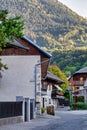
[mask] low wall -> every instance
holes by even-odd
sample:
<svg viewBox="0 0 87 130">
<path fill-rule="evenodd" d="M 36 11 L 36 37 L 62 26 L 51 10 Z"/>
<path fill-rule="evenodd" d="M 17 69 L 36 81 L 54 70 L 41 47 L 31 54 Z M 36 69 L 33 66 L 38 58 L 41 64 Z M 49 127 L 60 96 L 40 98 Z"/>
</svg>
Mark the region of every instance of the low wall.
<svg viewBox="0 0 87 130">
<path fill-rule="evenodd" d="M 2 118 L 0 120 L 0 126 L 10 124 L 20 123 L 23 122 L 23 116 L 18 116 L 14 117 Z"/>
</svg>

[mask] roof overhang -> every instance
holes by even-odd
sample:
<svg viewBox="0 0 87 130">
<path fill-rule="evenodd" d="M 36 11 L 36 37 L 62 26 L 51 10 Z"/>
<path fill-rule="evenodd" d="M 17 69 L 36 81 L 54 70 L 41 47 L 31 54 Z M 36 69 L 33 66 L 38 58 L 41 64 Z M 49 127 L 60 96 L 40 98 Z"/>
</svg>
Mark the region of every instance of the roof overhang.
<svg viewBox="0 0 87 130">
<path fill-rule="evenodd" d="M 50 80 L 58 84 L 61 84 L 66 83 L 64 81 L 49 71 L 47 71 L 47 74 L 46 79 L 49 80 Z"/>
<path fill-rule="evenodd" d="M 54 85 L 58 90 L 63 91 L 63 89 L 57 85 Z"/>
<path fill-rule="evenodd" d="M 13 41 L 12 41 L 8 39 L 7 40 L 7 44 L 21 48 L 27 50 L 29 50 L 29 47 L 26 46 L 20 41 L 15 37 L 13 37 Z"/>
</svg>

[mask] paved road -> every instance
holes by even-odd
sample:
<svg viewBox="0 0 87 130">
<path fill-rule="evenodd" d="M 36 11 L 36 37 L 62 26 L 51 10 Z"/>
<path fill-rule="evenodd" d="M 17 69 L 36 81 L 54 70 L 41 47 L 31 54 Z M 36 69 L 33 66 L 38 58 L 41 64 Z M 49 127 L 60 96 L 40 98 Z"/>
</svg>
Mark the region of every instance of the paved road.
<svg viewBox="0 0 87 130">
<path fill-rule="evenodd" d="M 40 117 L 29 122 L 12 125 L 1 126 L 0 129 L 1 130 L 87 130 L 87 111 L 58 111 L 60 110 L 56 111 L 56 115 L 54 116 L 45 115 L 41 116 Z"/>
</svg>

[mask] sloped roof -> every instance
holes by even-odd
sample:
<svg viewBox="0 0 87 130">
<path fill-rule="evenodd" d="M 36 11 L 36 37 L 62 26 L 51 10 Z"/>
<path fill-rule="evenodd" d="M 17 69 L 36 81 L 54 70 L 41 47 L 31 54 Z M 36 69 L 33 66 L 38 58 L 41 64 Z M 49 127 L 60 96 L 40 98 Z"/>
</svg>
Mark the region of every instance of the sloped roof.
<svg viewBox="0 0 87 130">
<path fill-rule="evenodd" d="M 66 83 L 64 81 L 49 71 L 47 71 L 47 75 L 46 78 L 53 80 L 59 83 Z"/>
<path fill-rule="evenodd" d="M 63 91 L 63 89 L 58 85 L 54 85 L 58 90 Z"/>
<path fill-rule="evenodd" d="M 7 43 L 14 46 L 19 47 L 24 49 L 29 50 L 29 47 L 26 46 L 22 43 L 16 38 L 14 36 L 14 40 L 13 41 L 9 41 L 8 39 Z"/>
<path fill-rule="evenodd" d="M 87 78 L 84 84 L 84 88 L 85 86 L 87 89 Z"/>
<path fill-rule="evenodd" d="M 75 72 L 74 74 L 83 73 L 87 73 L 87 67 L 85 67 Z"/>
<path fill-rule="evenodd" d="M 78 74 L 82 74 L 87 73 L 87 67 L 85 67 L 77 71 L 68 78 L 69 81 L 74 75 Z"/>
<path fill-rule="evenodd" d="M 46 56 L 50 58 L 52 55 L 44 50 L 32 41 L 26 36 L 23 36 L 23 39 L 27 41 L 28 43 L 29 41 L 29 44 L 33 45 L 35 47 L 41 52 L 45 54 Z"/>
</svg>

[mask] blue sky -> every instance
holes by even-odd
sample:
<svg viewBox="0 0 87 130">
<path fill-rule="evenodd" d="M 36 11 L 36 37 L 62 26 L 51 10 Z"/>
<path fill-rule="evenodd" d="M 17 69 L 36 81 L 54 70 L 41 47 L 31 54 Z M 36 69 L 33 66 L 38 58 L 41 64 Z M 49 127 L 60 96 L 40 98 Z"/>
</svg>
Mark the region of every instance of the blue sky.
<svg viewBox="0 0 87 130">
<path fill-rule="evenodd" d="M 66 5 L 67 5 L 67 6 L 78 14 L 82 16 L 87 18 L 87 0 L 57 0 Z"/>
</svg>

